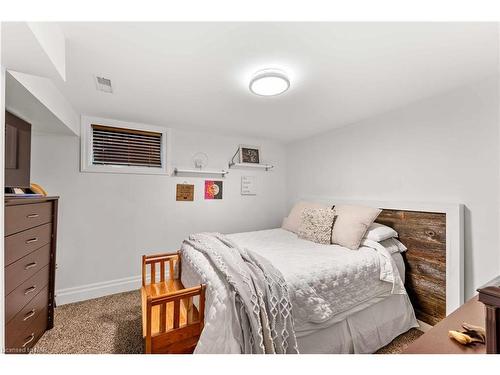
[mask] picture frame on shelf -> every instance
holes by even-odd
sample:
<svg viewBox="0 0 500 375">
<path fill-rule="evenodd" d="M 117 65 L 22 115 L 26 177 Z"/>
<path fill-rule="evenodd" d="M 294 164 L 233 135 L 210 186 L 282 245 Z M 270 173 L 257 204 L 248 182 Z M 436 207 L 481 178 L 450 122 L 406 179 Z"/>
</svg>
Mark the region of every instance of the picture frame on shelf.
<svg viewBox="0 0 500 375">
<path fill-rule="evenodd" d="M 252 164 L 260 164 L 260 147 L 258 146 L 244 145 L 239 145 L 239 162 L 241 163 Z"/>
</svg>

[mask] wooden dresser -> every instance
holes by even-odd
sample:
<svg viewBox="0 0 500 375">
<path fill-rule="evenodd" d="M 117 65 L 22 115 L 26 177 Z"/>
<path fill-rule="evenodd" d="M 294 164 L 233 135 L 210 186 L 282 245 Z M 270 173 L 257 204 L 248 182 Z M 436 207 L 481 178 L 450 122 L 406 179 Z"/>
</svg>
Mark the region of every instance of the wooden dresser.
<svg viewBox="0 0 500 375">
<path fill-rule="evenodd" d="M 57 219 L 58 197 L 43 197 L 39 198 L 23 197 L 5 197 L 5 341 L 6 353 L 27 353 L 43 334 L 47 330 L 53 328 L 54 293 L 55 275 Z"/>
</svg>

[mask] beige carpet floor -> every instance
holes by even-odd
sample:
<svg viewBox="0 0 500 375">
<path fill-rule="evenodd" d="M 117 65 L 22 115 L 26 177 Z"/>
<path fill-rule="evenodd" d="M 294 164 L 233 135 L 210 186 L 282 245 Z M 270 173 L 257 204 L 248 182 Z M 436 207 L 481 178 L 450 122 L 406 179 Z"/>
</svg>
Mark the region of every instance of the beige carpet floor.
<svg viewBox="0 0 500 375">
<path fill-rule="evenodd" d="M 54 354 L 80 354 L 101 353 L 105 354 L 120 353 L 143 353 L 143 343 L 141 329 L 141 317 L 140 294 L 137 290 L 104 297 L 77 303 L 60 306 L 55 309 L 55 324 L 53 329 L 45 333 L 33 349 L 33 353 Z M 415 329 L 411 330 L 401 335 L 388 345 L 376 352 L 382 354 L 394 354 L 399 353 L 423 333 Z"/>
</svg>

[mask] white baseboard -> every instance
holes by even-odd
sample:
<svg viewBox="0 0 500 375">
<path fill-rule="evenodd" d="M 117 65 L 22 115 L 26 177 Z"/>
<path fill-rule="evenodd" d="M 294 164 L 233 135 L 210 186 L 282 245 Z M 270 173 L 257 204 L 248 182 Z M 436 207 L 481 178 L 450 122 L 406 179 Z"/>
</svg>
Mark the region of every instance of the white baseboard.
<svg viewBox="0 0 500 375">
<path fill-rule="evenodd" d="M 118 279 L 75 287 L 57 290 L 55 291 L 56 306 L 87 300 L 113 294 L 135 290 L 140 289 L 142 276 L 135 276 L 126 278 Z"/>
</svg>

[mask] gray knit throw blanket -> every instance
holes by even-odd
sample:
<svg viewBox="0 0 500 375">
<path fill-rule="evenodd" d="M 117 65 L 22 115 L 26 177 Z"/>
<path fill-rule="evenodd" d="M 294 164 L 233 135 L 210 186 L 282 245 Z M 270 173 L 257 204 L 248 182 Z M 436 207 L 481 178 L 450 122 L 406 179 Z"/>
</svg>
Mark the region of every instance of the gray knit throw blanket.
<svg viewBox="0 0 500 375">
<path fill-rule="evenodd" d="M 230 302 L 238 320 L 237 324 L 241 327 L 241 352 L 249 354 L 280 353 L 298 353 L 292 315 L 292 308 L 288 291 L 288 287 L 281 273 L 266 259 L 247 249 L 242 249 L 224 235 L 217 233 L 200 233 L 191 235 L 184 242 L 205 256 L 228 287 L 230 291 Z"/>
</svg>

